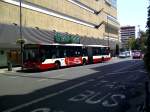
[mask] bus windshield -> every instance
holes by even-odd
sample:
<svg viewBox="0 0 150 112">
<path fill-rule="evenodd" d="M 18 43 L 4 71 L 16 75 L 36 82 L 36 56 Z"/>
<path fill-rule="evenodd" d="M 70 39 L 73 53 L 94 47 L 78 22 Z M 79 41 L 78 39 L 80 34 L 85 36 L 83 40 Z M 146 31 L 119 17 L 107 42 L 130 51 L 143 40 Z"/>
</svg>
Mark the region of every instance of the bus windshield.
<svg viewBox="0 0 150 112">
<path fill-rule="evenodd" d="M 25 49 L 24 52 L 24 61 L 29 61 L 27 60 L 33 61 L 37 61 L 38 60 L 39 50 L 36 48 L 31 48 L 29 49 Z"/>
</svg>

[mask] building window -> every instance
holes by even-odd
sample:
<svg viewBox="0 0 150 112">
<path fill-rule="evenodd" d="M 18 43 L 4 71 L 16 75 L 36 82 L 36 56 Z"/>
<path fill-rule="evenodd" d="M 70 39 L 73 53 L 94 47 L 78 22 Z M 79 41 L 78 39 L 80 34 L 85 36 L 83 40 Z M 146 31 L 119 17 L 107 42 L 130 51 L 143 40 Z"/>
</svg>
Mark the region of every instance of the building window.
<svg viewBox="0 0 150 112">
<path fill-rule="evenodd" d="M 107 33 L 119 35 L 117 34 L 119 33 L 117 28 L 114 27 L 109 25 L 105 25 L 105 32 Z"/>
</svg>

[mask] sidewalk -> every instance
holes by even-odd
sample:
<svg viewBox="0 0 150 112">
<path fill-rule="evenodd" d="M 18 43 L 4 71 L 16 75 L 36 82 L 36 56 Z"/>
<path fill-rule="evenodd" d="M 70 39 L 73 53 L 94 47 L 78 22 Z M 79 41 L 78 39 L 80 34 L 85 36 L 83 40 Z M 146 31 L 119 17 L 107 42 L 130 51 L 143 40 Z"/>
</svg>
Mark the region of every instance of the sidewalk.
<svg viewBox="0 0 150 112">
<path fill-rule="evenodd" d="M 0 68 L 0 74 L 3 73 L 10 73 L 15 72 L 22 69 L 20 68 L 22 67 L 12 67 L 12 71 L 8 71 L 8 67 L 4 68 Z M 112 59 L 108 62 L 117 62 L 115 61 L 119 62 L 117 61 L 123 61 L 128 59 L 130 58 L 122 59 L 121 59 L 117 57 L 112 57 Z"/>
<path fill-rule="evenodd" d="M 21 67 L 12 67 L 12 71 L 8 71 L 8 68 L 2 68 L 0 69 L 0 73 L 3 73 L 10 72 L 8 73 L 15 72 L 18 70 L 21 70 Z"/>
</svg>

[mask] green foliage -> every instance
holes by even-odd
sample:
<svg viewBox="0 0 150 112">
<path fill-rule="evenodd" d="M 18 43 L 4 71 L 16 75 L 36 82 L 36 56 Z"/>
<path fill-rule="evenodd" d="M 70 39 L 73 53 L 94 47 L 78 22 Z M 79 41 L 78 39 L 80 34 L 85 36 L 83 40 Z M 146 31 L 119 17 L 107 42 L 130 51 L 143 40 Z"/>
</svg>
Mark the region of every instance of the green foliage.
<svg viewBox="0 0 150 112">
<path fill-rule="evenodd" d="M 146 43 L 148 35 L 148 34 L 147 30 L 146 32 L 141 31 L 140 34 L 141 36 L 138 41 L 139 43 L 138 42 L 139 46 L 139 49 L 144 52 L 146 51 Z"/>
<path fill-rule="evenodd" d="M 135 50 L 140 50 L 144 52 L 146 49 L 146 42 L 148 35 L 148 33 L 143 31 L 140 31 L 140 36 L 141 34 L 140 38 L 136 38 L 135 40 L 135 37 L 130 37 L 128 41 L 128 49 Z"/>
<path fill-rule="evenodd" d="M 150 5 L 148 8 L 148 12 L 147 25 L 147 33 L 148 35 L 146 43 L 147 47 L 146 45 L 146 50 L 144 58 L 145 66 L 150 73 Z"/>
<path fill-rule="evenodd" d="M 130 37 L 128 41 L 128 47 L 130 48 L 127 48 L 133 50 L 138 48 L 137 47 L 137 46 L 135 37 Z"/>
</svg>

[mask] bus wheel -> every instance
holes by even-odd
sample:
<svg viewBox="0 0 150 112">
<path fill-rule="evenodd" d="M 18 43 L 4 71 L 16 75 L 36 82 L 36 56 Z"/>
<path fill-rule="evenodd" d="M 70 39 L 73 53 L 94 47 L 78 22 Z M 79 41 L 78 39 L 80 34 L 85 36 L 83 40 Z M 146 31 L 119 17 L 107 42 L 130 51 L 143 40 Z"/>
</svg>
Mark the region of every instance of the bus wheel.
<svg viewBox="0 0 150 112">
<path fill-rule="evenodd" d="M 61 68 L 60 63 L 61 62 L 55 62 L 56 69 L 60 69 Z"/>
<path fill-rule="evenodd" d="M 83 59 L 83 65 L 86 65 L 87 64 L 86 59 Z"/>
</svg>

